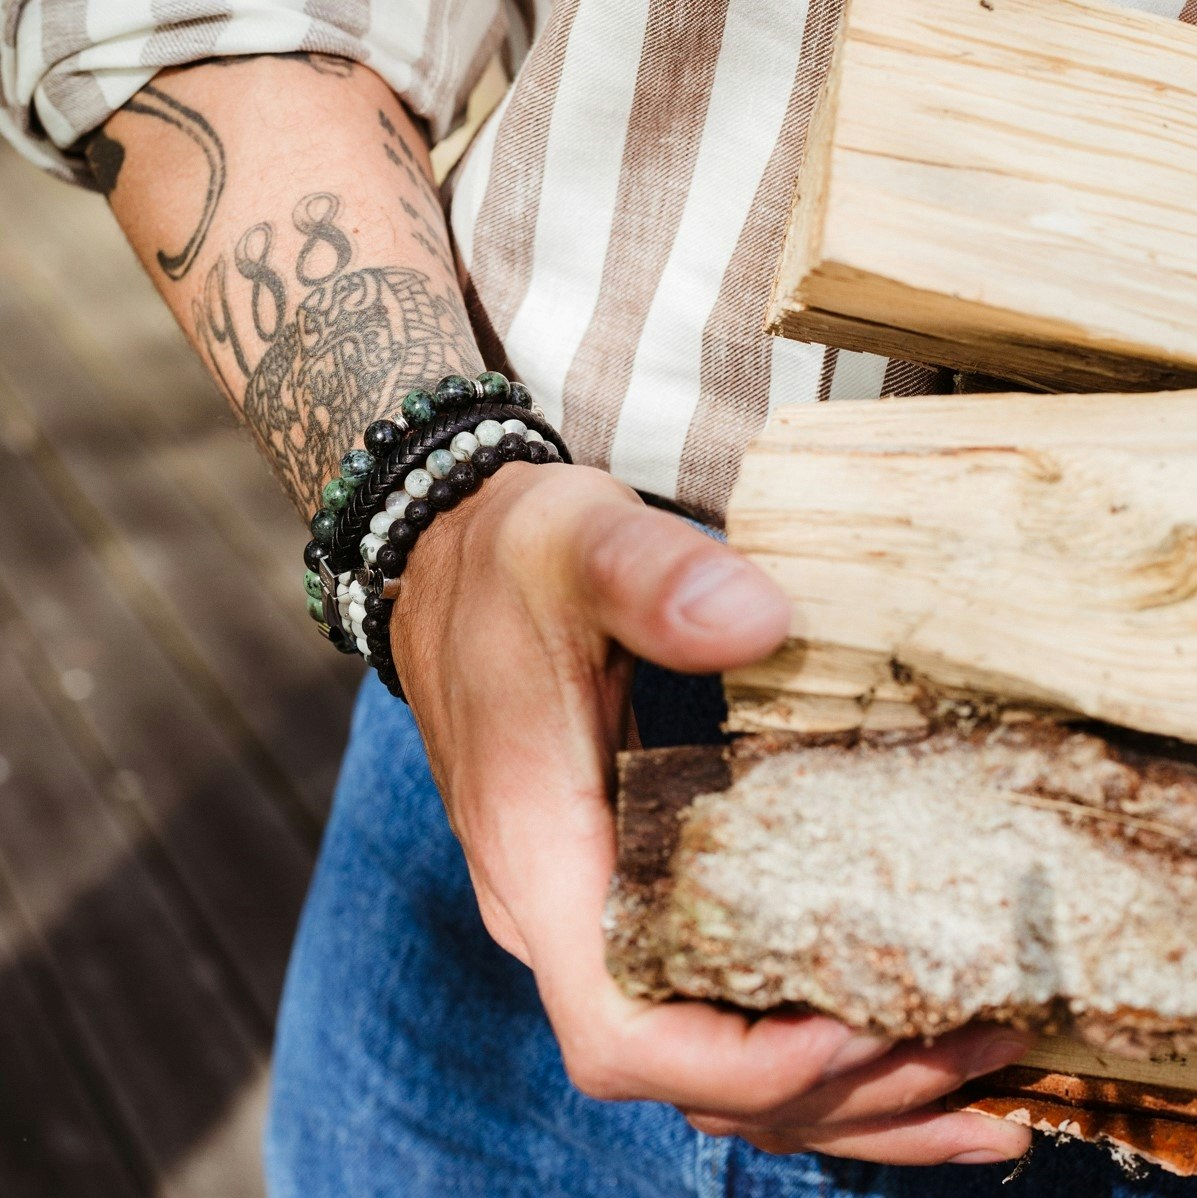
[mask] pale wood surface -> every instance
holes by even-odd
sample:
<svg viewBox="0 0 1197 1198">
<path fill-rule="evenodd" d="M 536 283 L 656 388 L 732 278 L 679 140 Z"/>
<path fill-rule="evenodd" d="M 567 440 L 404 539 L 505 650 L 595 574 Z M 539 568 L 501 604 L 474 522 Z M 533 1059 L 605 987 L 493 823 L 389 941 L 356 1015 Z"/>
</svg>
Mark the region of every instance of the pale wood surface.
<svg viewBox="0 0 1197 1198">
<path fill-rule="evenodd" d="M 850 0 L 830 77 L 814 118 L 770 318 L 773 331 L 805 339 L 981 371 L 1062 390 L 1152 390 L 1197 382 L 1197 210 L 1192 203 L 1193 163 L 1197 161 L 1197 29 L 1170 19 L 1109 7 L 1093 0 L 994 0 L 993 4 L 944 0 Z"/>
<path fill-rule="evenodd" d="M 197 364 L 125 245 L 102 200 L 55 183 L 0 147 L 0 499 L 7 515 L 0 526 L 0 988 L 8 1018 L 0 1023 L 0 1194 L 17 1198 L 127 1198 L 261 1198 L 258 1152 L 271 1033 L 287 955 L 332 786 L 360 667 L 328 651 L 305 615 L 300 586 L 304 530 Z"/>
<path fill-rule="evenodd" d="M 780 409 L 749 449 L 728 511 L 729 540 L 776 578 L 794 601 L 791 638 L 775 657 L 727 675 L 731 727 L 738 731 L 916 727 L 943 701 L 999 702 L 1091 717 L 1197 741 L 1197 391 L 1145 395 L 939 397 L 888 402 L 792 406 Z"/>
</svg>

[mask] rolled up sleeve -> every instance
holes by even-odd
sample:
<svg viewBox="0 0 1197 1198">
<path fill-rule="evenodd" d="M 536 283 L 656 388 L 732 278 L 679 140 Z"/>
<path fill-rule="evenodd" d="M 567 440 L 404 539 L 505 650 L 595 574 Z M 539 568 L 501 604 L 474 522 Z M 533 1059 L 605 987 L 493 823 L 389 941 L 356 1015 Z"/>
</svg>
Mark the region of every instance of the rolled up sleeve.
<svg viewBox="0 0 1197 1198">
<path fill-rule="evenodd" d="M 505 5 L 499 0 L 226 0 L 222 3 L 183 0 L 0 0 L 3 28 L 0 56 L 0 133 L 32 161 L 63 177 L 90 186 L 90 175 L 79 151 L 80 142 L 162 69 L 210 58 L 272 53 L 312 52 L 340 56 L 370 66 L 428 126 L 435 141 L 455 127 L 473 85 L 506 34 Z"/>
</svg>

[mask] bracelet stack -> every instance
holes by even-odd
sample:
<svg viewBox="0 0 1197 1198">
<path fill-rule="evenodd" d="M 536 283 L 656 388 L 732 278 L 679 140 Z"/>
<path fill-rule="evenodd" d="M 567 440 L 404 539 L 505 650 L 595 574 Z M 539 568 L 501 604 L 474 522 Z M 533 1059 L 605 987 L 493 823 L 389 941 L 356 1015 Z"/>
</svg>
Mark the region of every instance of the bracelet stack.
<svg viewBox="0 0 1197 1198">
<path fill-rule="evenodd" d="M 432 391 L 413 389 L 404 398 L 399 418 L 375 421 L 364 431 L 364 448 L 349 450 L 341 460 L 341 475 L 327 483 L 322 492 L 324 504 L 311 520 L 313 537 L 304 550 L 307 608 L 322 633 L 342 652 L 362 654 L 393 695 L 404 697 L 390 650 L 389 623 L 399 581 L 415 543 L 437 514 L 451 509 L 509 461 L 570 462 L 569 452 L 522 385 L 488 371 L 474 380 L 455 375 L 442 379 Z"/>
</svg>

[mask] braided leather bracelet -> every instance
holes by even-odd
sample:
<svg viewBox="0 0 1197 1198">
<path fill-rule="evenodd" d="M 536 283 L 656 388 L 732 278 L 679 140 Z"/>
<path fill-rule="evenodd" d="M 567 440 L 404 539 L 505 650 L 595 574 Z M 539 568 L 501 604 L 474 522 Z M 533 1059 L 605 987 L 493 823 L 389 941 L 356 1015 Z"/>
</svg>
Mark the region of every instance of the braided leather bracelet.
<svg viewBox="0 0 1197 1198">
<path fill-rule="evenodd" d="M 390 623 L 397 581 L 419 536 L 429 527 L 438 512 L 450 509 L 508 462 L 521 460 L 535 463 L 560 462 L 556 433 L 542 421 L 525 413 L 523 418 L 510 417 L 500 425 L 495 418 L 482 421 L 472 432 L 457 433 L 452 439 L 454 450 L 451 454 L 443 446 L 430 452 L 428 464 L 432 465 L 436 454 L 445 454 L 454 463 L 440 482 L 445 488 L 443 501 L 430 503 L 434 496 L 430 487 L 427 498 L 415 498 L 408 491 L 402 492 L 403 503 L 390 504 L 398 493 L 392 492 L 386 508 L 372 518 L 371 528 L 385 529 L 385 537 L 374 531 L 362 540 L 367 563 L 372 556 L 383 581 L 380 591 L 364 594 L 358 622 L 351 624 L 351 633 L 366 657 L 393 696 L 405 699 L 390 647 Z M 407 480 L 424 469 L 418 467 L 408 472 Z M 351 619 L 357 612 L 352 602 L 347 609 Z M 421 491 L 428 481 L 421 480 L 415 491 Z"/>
<path fill-rule="evenodd" d="M 337 521 L 328 555 L 329 566 L 335 572 L 353 569 L 360 564 L 360 540 L 372 516 L 382 509 L 388 494 L 402 487 L 404 478 L 409 471 L 419 467 L 431 452 L 448 445 L 457 434 L 471 430 L 484 420 L 493 419 L 501 423 L 510 419 L 520 419 L 555 446 L 563 461 L 572 461 L 556 430 L 527 409 L 514 405 L 479 403 L 466 408 L 444 413 L 423 429 L 403 440 L 358 486 Z"/>
<path fill-rule="evenodd" d="M 567 448 L 520 384 L 510 384 L 503 376 L 490 371 L 473 381 L 454 375 L 440 381 L 435 395 L 420 389 L 407 393 L 400 418 L 378 420 L 365 431 L 365 449 L 350 450 L 341 461 L 341 474 L 323 488 L 324 505 L 311 520 L 314 537 L 304 550 L 309 613 L 325 636 L 342 652 L 360 652 L 394 694 L 403 697 L 390 652 L 389 619 L 400 573 L 417 538 L 439 511 L 449 510 L 507 461 L 571 461 Z"/>
</svg>

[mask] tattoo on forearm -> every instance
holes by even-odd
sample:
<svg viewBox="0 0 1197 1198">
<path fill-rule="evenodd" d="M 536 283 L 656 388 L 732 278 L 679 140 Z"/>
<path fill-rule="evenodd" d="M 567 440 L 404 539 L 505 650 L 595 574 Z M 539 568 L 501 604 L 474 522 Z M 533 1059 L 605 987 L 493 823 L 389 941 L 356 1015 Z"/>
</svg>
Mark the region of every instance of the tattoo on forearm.
<svg viewBox="0 0 1197 1198">
<path fill-rule="evenodd" d="M 183 132 L 200 148 L 206 160 L 208 175 L 203 206 L 197 226 L 179 253 L 169 255 L 160 249 L 156 256 L 159 266 L 170 279 L 177 281 L 186 276 L 202 248 L 216 211 L 226 180 L 226 168 L 224 148 L 214 129 L 201 114 L 186 106 L 152 85 L 148 85 L 125 105 L 125 111 L 151 117 L 164 122 Z M 115 172 L 112 177 L 112 187 L 116 182 Z"/>
<path fill-rule="evenodd" d="M 353 267 L 354 245 L 339 221 L 342 200 L 328 191 L 302 197 L 292 213 L 292 226 L 306 238 L 286 274 L 274 260 L 275 228 L 266 221 L 253 225 L 239 237 L 232 256 L 238 273 L 245 281 L 252 334 L 264 348 L 253 368 L 230 311 L 230 276 L 223 255 L 209 271 L 202 300 L 193 306 L 197 338 L 210 365 L 266 451 L 274 469 L 298 504 L 311 505 L 339 455 L 371 420 L 398 409 L 406 390 L 458 369 L 482 369 L 460 301 L 448 283 L 439 289 L 423 271 L 394 267 Z M 289 287 L 301 289 L 292 318 L 286 320 Z M 242 378 L 228 378 L 234 366 Z"/>
<path fill-rule="evenodd" d="M 105 197 L 110 196 L 116 187 L 125 155 L 124 146 L 100 129 L 95 132 L 85 146 L 84 155 L 98 189 Z"/>
<path fill-rule="evenodd" d="M 379 109 L 379 122 L 386 135 L 382 146 L 388 161 L 402 173 L 423 205 L 424 211 L 405 196 L 400 197 L 400 206 L 413 224 L 412 237 L 440 266 L 451 274 L 456 270 L 444 236 L 445 215 L 435 191 L 426 177 L 416 164 L 414 154 L 385 112 Z"/>
</svg>

